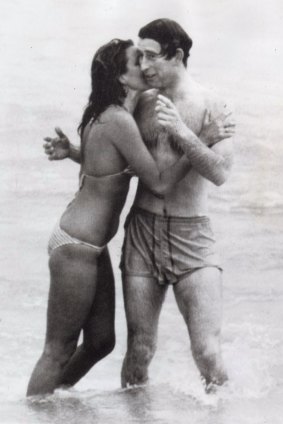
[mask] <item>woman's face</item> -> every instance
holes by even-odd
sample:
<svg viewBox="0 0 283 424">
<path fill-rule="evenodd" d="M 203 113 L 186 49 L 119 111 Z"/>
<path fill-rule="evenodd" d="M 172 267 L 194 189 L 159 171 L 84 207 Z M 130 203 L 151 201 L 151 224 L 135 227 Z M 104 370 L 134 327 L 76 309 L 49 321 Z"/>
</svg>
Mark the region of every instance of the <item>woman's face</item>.
<svg viewBox="0 0 283 424">
<path fill-rule="evenodd" d="M 134 90 L 141 91 L 147 90 L 149 87 L 146 82 L 141 71 L 139 62 L 140 54 L 138 50 L 135 46 L 129 46 L 126 51 L 127 65 L 127 69 L 126 73 L 122 75 L 122 80 L 125 85 L 130 88 Z"/>
</svg>

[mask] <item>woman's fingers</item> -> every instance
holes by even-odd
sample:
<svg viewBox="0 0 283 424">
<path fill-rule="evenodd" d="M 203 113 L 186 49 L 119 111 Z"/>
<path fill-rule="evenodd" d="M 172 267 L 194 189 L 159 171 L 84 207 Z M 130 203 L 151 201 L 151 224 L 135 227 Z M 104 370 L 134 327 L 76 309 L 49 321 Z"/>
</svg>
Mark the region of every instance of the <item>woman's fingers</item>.
<svg viewBox="0 0 283 424">
<path fill-rule="evenodd" d="M 55 131 L 60 138 L 67 138 L 65 134 L 63 132 L 60 127 L 55 127 Z"/>
<path fill-rule="evenodd" d="M 228 122 L 227 122 L 223 124 L 224 128 L 235 128 L 236 125 L 234 121 L 230 121 Z"/>
<path fill-rule="evenodd" d="M 44 147 L 46 153 L 53 152 L 54 151 L 53 147 L 48 145 L 49 146 L 44 145 L 43 147 Z"/>
<path fill-rule="evenodd" d="M 54 152 L 54 148 L 52 146 L 48 145 L 48 146 L 44 145 L 44 147 L 43 145 L 45 153 L 49 155 L 53 153 Z"/>
</svg>

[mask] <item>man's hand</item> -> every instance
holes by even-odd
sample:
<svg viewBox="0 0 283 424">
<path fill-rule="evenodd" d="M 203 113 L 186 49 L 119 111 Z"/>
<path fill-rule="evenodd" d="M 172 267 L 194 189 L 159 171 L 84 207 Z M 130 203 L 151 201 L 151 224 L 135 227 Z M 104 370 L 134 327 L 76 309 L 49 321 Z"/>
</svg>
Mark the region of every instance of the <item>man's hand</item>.
<svg viewBox="0 0 283 424">
<path fill-rule="evenodd" d="M 235 132 L 235 123 L 229 118 L 232 112 L 221 113 L 217 118 L 211 119 L 210 114 L 206 109 L 205 113 L 202 128 L 199 137 L 203 143 L 209 147 L 217 143 L 222 140 L 229 138 L 233 136 Z"/>
<path fill-rule="evenodd" d="M 43 139 L 47 142 L 43 145 L 46 155 L 47 154 L 49 160 L 61 160 L 66 158 L 70 156 L 70 142 L 66 135 L 65 135 L 59 127 L 55 127 L 55 131 L 58 137 L 50 138 L 52 137 L 46 137 Z"/>
<path fill-rule="evenodd" d="M 155 109 L 157 116 L 158 123 L 168 131 L 171 135 L 176 137 L 180 136 L 189 129 L 183 121 L 175 105 L 171 100 L 164 96 L 159 94 L 157 100 Z"/>
<path fill-rule="evenodd" d="M 198 138 L 206 145 L 210 147 L 220 141 L 233 136 L 235 132 L 235 123 L 229 118 L 232 112 L 222 113 L 216 118 L 211 119 L 210 114 L 206 109 L 201 131 Z M 176 137 L 185 135 L 188 128 L 182 119 L 176 107 L 171 100 L 159 94 L 155 110 L 157 115 L 157 119 L 160 125 L 165 128 L 171 135 Z"/>
</svg>

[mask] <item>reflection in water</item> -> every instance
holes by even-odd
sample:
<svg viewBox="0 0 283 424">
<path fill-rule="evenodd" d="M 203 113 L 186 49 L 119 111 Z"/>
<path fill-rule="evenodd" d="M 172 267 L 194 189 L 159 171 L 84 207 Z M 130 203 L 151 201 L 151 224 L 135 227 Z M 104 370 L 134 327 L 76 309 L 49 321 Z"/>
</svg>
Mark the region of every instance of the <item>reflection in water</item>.
<svg viewBox="0 0 283 424">
<path fill-rule="evenodd" d="M 75 394 L 60 394 L 60 397 L 56 392 L 56 394 L 42 398 L 27 399 L 26 403 L 31 413 L 33 421 L 40 423 L 59 423 L 76 424 L 78 421 L 78 417 L 82 416 L 83 422 L 95 422 L 97 419 L 97 415 L 96 411 L 97 407 L 96 403 L 90 404 L 86 403 L 84 398 L 80 398 Z"/>
<path fill-rule="evenodd" d="M 211 403 L 203 404 L 198 400 L 177 391 L 173 392 L 171 388 L 164 385 L 150 386 L 119 390 L 105 393 L 90 391 L 82 393 L 58 390 L 54 395 L 43 398 L 38 398 L 28 399 L 26 402 L 29 412 L 29 423 L 50 423 L 55 424 L 60 423 L 77 424 L 79 419 L 80 423 L 99 423 L 116 424 L 118 419 L 124 423 L 144 423 L 161 424 L 174 423 L 176 419 L 179 424 L 187 424 L 188 420 L 193 424 L 227 424 L 222 420 L 225 409 L 221 400 L 216 398 L 212 399 Z"/>
</svg>

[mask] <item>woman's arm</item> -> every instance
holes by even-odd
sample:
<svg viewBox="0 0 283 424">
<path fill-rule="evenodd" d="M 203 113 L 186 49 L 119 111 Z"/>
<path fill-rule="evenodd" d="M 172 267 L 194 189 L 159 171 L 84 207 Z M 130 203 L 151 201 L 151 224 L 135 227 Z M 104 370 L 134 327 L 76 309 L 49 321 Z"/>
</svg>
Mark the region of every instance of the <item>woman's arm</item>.
<svg viewBox="0 0 283 424">
<path fill-rule="evenodd" d="M 44 137 L 45 143 L 43 146 L 45 151 L 48 156 L 48 160 L 61 160 L 66 158 L 70 158 L 72 160 L 77 163 L 81 163 L 81 150 L 80 146 L 76 146 L 72 144 L 68 138 L 59 127 L 55 127 L 55 131 L 58 136 L 53 138 L 49 137 Z"/>
</svg>

